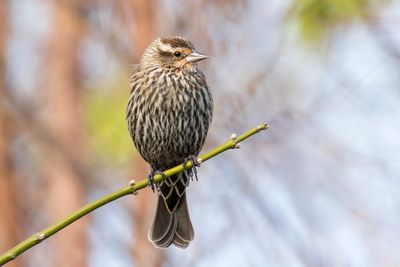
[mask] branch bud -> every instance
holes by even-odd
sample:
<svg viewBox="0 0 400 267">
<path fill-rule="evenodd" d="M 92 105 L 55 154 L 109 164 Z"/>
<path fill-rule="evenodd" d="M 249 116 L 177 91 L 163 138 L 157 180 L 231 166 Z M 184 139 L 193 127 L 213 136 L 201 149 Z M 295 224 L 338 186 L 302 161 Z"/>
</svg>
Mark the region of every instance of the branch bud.
<svg viewBox="0 0 400 267">
<path fill-rule="evenodd" d="M 41 241 L 45 239 L 45 234 L 43 233 L 39 233 L 36 235 L 36 239 L 39 241 Z"/>
<path fill-rule="evenodd" d="M 134 187 L 136 185 L 136 181 L 133 179 L 129 181 L 129 186 Z M 132 192 L 133 195 L 137 195 L 138 193 L 136 189 Z"/>
</svg>

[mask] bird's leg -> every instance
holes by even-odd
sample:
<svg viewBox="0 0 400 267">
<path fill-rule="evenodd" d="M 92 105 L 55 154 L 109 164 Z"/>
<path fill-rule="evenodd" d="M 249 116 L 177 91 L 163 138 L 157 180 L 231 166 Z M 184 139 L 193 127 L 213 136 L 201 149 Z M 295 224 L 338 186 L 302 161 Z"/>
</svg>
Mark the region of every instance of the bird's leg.
<svg viewBox="0 0 400 267">
<path fill-rule="evenodd" d="M 197 174 L 197 170 L 196 168 L 200 166 L 200 162 L 197 160 L 197 156 L 193 155 L 189 155 L 189 156 L 185 158 L 183 164 L 184 168 L 184 172 L 187 176 L 188 178 L 191 177 L 192 182 L 193 180 L 193 174 L 197 182 L 198 180 Z M 191 172 L 190 175 L 187 170 L 189 169 L 186 166 L 189 161 L 193 162 L 192 163 Z"/>
<path fill-rule="evenodd" d="M 158 174 L 164 177 L 165 175 L 164 173 L 158 170 L 153 171 L 153 169 L 150 174 L 148 176 L 148 183 L 154 193 L 156 188 L 159 193 L 160 191 L 160 183 L 157 183 L 155 186 L 154 180 L 154 176 Z"/>
</svg>

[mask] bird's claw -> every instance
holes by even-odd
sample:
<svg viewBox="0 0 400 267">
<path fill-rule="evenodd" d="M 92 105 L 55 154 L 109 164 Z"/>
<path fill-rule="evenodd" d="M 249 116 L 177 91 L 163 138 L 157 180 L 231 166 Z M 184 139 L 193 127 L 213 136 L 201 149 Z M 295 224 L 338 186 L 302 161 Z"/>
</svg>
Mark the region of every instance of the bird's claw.
<svg viewBox="0 0 400 267">
<path fill-rule="evenodd" d="M 193 180 L 193 175 L 195 178 L 197 182 L 198 180 L 197 174 L 197 170 L 196 168 L 200 166 L 200 163 L 195 155 L 191 155 L 186 158 L 185 158 L 183 163 L 184 171 L 184 172 L 186 176 L 191 178 L 192 182 Z M 186 167 L 189 161 L 191 161 L 192 164 L 191 171 L 192 172 L 188 173 L 189 168 Z"/>
<path fill-rule="evenodd" d="M 148 177 L 148 183 L 151 188 L 153 192 L 155 192 L 154 181 L 154 174 L 153 172 L 149 174 Z"/>
<path fill-rule="evenodd" d="M 152 171 L 148 176 L 148 184 L 154 193 L 156 188 L 159 193 L 160 191 L 160 183 L 155 184 L 154 181 L 154 176 L 158 174 L 162 176 L 163 177 L 166 175 L 162 172 L 158 170 L 154 171 Z"/>
</svg>

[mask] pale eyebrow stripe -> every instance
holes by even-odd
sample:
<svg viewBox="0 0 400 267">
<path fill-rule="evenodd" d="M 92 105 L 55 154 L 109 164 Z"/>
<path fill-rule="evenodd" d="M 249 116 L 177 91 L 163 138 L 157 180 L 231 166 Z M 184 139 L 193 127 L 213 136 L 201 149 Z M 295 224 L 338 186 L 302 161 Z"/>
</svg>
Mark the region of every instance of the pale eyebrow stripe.
<svg viewBox="0 0 400 267">
<path fill-rule="evenodd" d="M 171 53 L 175 50 L 168 44 L 167 44 L 160 42 L 160 46 L 159 44 L 160 51 L 161 50 L 165 52 L 169 52 Z"/>
</svg>

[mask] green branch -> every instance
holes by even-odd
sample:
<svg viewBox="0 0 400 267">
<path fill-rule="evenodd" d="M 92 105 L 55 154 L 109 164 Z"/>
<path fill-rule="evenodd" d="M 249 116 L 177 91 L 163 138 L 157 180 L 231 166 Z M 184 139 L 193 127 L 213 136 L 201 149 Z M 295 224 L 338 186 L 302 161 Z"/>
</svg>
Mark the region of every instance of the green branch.
<svg viewBox="0 0 400 267">
<path fill-rule="evenodd" d="M 84 206 L 69 216 L 54 224 L 28 238 L 17 245 L 0 256 L 0 266 L 14 259 L 19 255 L 27 250 L 43 241 L 92 211 L 106 204 L 129 194 L 137 194 L 137 191 L 148 186 L 148 180 L 144 179 L 136 183 L 132 180 L 128 186 L 122 188 L 116 191 L 106 195 Z M 268 124 L 262 124 L 252 129 L 247 132 L 239 136 L 232 134 L 228 141 L 213 150 L 198 157 L 198 162 L 201 163 L 229 149 L 239 148 L 239 143 L 257 133 L 268 128 Z M 183 164 L 182 164 L 165 171 L 164 172 L 164 176 L 159 174 L 155 175 L 154 182 L 158 183 L 167 177 L 180 173 L 184 170 Z M 186 169 L 192 167 L 192 162 L 189 161 L 186 165 Z"/>
</svg>

